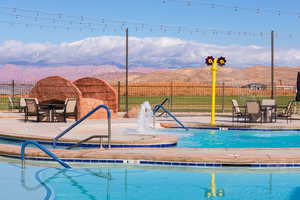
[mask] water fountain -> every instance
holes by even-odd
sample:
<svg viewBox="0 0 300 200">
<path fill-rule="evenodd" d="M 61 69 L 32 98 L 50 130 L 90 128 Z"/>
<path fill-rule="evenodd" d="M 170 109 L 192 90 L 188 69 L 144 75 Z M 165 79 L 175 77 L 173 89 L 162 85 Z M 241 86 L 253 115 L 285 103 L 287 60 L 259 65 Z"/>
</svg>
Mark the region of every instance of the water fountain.
<svg viewBox="0 0 300 200">
<path fill-rule="evenodd" d="M 145 101 L 142 105 L 141 103 L 140 111 L 138 117 L 138 126 L 137 131 L 140 132 L 150 130 L 152 128 L 153 118 L 152 120 L 153 114 L 150 103 L 147 101 Z"/>
</svg>

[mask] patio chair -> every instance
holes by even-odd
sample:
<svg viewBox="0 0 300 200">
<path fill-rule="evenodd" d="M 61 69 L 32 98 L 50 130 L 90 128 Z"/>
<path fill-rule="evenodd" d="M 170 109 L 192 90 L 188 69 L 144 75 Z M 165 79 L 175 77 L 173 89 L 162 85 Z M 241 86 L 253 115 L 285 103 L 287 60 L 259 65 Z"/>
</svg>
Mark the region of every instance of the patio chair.
<svg viewBox="0 0 300 200">
<path fill-rule="evenodd" d="M 71 116 L 75 118 L 75 122 L 76 121 L 78 120 L 77 115 L 77 100 L 74 98 L 67 98 L 65 101 L 64 109 L 54 110 L 54 115 L 56 119 L 60 119 L 58 118 L 63 117 L 63 121 L 66 122 L 67 117 Z"/>
<path fill-rule="evenodd" d="M 263 116 L 263 111 L 261 109 L 260 102 L 256 101 L 250 101 L 246 102 L 246 108 L 244 117 L 245 121 L 246 122 L 248 118 L 248 122 L 257 122 L 259 119 L 262 124 Z"/>
<path fill-rule="evenodd" d="M 283 108 L 282 112 L 277 114 L 277 118 L 286 118 L 287 120 L 287 124 L 290 119 L 291 121 L 291 118 L 294 113 L 294 101 L 289 101 L 287 105 L 283 107 L 281 106 L 277 107 L 279 108 Z"/>
<path fill-rule="evenodd" d="M 25 122 L 28 121 L 28 117 L 31 116 L 36 116 L 37 118 L 36 122 L 37 121 L 38 122 L 42 121 L 42 119 L 46 117 L 49 118 L 49 112 L 48 110 L 40 109 L 40 108 L 36 102 L 37 101 L 33 98 L 28 99 L 26 97 L 25 100 L 26 105 L 25 110 Z"/>
<path fill-rule="evenodd" d="M 276 116 L 277 108 L 276 104 L 275 99 L 263 99 L 261 103 L 261 107 L 264 112 L 264 117 L 266 121 L 274 122 L 273 121 L 274 118 L 275 122 L 276 122 L 277 117 Z"/>
<path fill-rule="evenodd" d="M 26 105 L 25 98 L 20 98 L 20 103 L 19 112 L 25 112 Z"/>
<path fill-rule="evenodd" d="M 26 104 L 25 99 L 34 99 L 36 102 L 36 104 L 40 104 L 39 103 L 37 98 L 27 98 L 21 97 L 19 103 L 19 112 L 25 112 Z"/>
<path fill-rule="evenodd" d="M 239 121 L 239 118 L 244 118 L 244 112 L 242 112 L 240 108 L 242 107 L 240 106 L 239 106 L 237 101 L 236 99 L 232 99 L 232 122 L 234 122 L 235 117 L 237 122 Z"/>
</svg>

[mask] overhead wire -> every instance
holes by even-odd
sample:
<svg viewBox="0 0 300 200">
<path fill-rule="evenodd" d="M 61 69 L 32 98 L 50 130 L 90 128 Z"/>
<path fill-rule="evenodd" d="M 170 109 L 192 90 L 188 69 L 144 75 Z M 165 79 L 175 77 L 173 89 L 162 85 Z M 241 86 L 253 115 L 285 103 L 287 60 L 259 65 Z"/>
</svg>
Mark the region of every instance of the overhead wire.
<svg viewBox="0 0 300 200">
<path fill-rule="evenodd" d="M 267 31 L 253 32 L 255 31 L 239 31 L 229 30 L 209 29 L 205 29 L 198 27 L 193 27 L 177 25 L 157 24 L 152 24 L 141 22 L 122 20 L 115 20 L 109 19 L 102 17 L 94 17 L 82 16 L 68 15 L 64 13 L 55 13 L 47 12 L 39 10 L 30 10 L 21 8 L 17 8 L 0 6 L 0 15 L 11 18 L 7 20 L 1 20 L 0 23 L 6 23 L 12 25 L 22 24 L 26 27 L 38 27 L 42 28 L 63 29 L 70 30 L 74 29 L 82 31 L 84 30 L 93 31 L 104 32 L 108 31 L 117 32 L 121 32 L 125 30 L 125 28 L 129 28 L 137 32 L 148 32 L 171 33 L 169 32 L 180 34 L 210 34 L 214 36 L 220 36 L 218 35 L 229 36 L 236 36 L 259 37 L 269 37 L 269 32 Z"/>
<path fill-rule="evenodd" d="M 251 7 L 245 7 L 236 5 L 232 5 L 222 4 L 211 2 L 200 0 L 202 1 L 188 0 L 162 0 L 163 5 L 164 4 L 171 3 L 183 4 L 189 6 L 205 6 L 209 8 L 220 8 L 229 9 L 236 12 L 240 10 L 243 10 L 252 12 L 256 14 L 260 14 L 267 13 L 273 14 L 278 16 L 285 15 L 294 16 L 298 18 L 300 18 L 300 12 L 290 11 L 279 9 L 268 9 L 256 7 L 257 8 Z"/>
</svg>

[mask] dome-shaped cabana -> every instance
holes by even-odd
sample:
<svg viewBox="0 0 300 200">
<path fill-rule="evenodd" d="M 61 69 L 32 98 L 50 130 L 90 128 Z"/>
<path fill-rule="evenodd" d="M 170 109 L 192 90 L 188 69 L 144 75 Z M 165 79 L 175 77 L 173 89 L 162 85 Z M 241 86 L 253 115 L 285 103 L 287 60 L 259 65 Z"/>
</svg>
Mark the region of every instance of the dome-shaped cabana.
<svg viewBox="0 0 300 200">
<path fill-rule="evenodd" d="M 90 103 L 88 104 L 92 104 L 92 102 L 96 102 L 101 101 L 106 105 L 109 106 L 109 107 L 112 112 L 112 116 L 113 116 L 118 112 L 117 108 L 118 102 L 117 94 L 115 90 L 110 84 L 103 80 L 95 78 L 89 77 L 84 77 L 86 78 L 81 78 L 73 82 L 81 92 L 83 98 L 88 100 Z M 83 113 L 86 113 L 91 108 L 85 108 L 88 109 L 84 111 L 82 110 Z"/>
<path fill-rule="evenodd" d="M 33 97 L 38 99 L 40 103 L 55 103 L 59 102 L 64 103 L 66 98 L 76 98 L 78 101 L 82 96 L 82 95 L 79 89 L 70 81 L 59 76 L 52 76 L 39 80 L 30 92 L 29 97 Z"/>
<path fill-rule="evenodd" d="M 113 103 L 112 102 L 117 99 L 116 93 L 112 87 L 107 83 L 99 79 L 89 78 L 83 78 L 78 80 L 73 83 L 70 81 L 59 76 L 52 76 L 39 80 L 30 92 L 29 96 L 38 99 L 40 103 L 64 103 L 66 98 L 77 98 L 77 108 L 78 112 L 77 119 L 81 118 L 91 110 L 100 104 L 104 104 L 109 106 L 112 111 L 112 117 L 116 117 L 117 107 L 117 102 Z M 99 110 L 89 117 L 91 119 L 102 119 L 107 117 L 105 111 Z"/>
</svg>

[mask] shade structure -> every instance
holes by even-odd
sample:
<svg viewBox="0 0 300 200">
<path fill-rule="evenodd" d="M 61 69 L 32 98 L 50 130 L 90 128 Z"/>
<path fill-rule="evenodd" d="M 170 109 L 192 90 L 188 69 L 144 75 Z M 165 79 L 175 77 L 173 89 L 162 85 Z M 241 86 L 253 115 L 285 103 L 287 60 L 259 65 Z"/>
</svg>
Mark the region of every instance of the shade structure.
<svg viewBox="0 0 300 200">
<path fill-rule="evenodd" d="M 300 72 L 298 72 L 297 79 L 297 88 L 296 101 L 300 101 Z"/>
<path fill-rule="evenodd" d="M 64 103 L 66 98 L 75 98 L 77 102 L 77 117 L 78 119 L 82 117 L 95 108 L 99 105 L 102 104 L 108 105 L 111 111 L 112 111 L 111 116 L 113 118 L 117 117 L 118 100 L 116 91 L 110 84 L 103 80 L 89 77 L 79 79 L 73 83 L 65 78 L 58 76 L 52 76 L 39 80 L 30 92 L 29 97 L 37 98 L 39 102 L 46 103 Z M 99 110 L 89 117 L 89 119 L 103 119 L 107 117 L 105 110 Z"/>
</svg>

